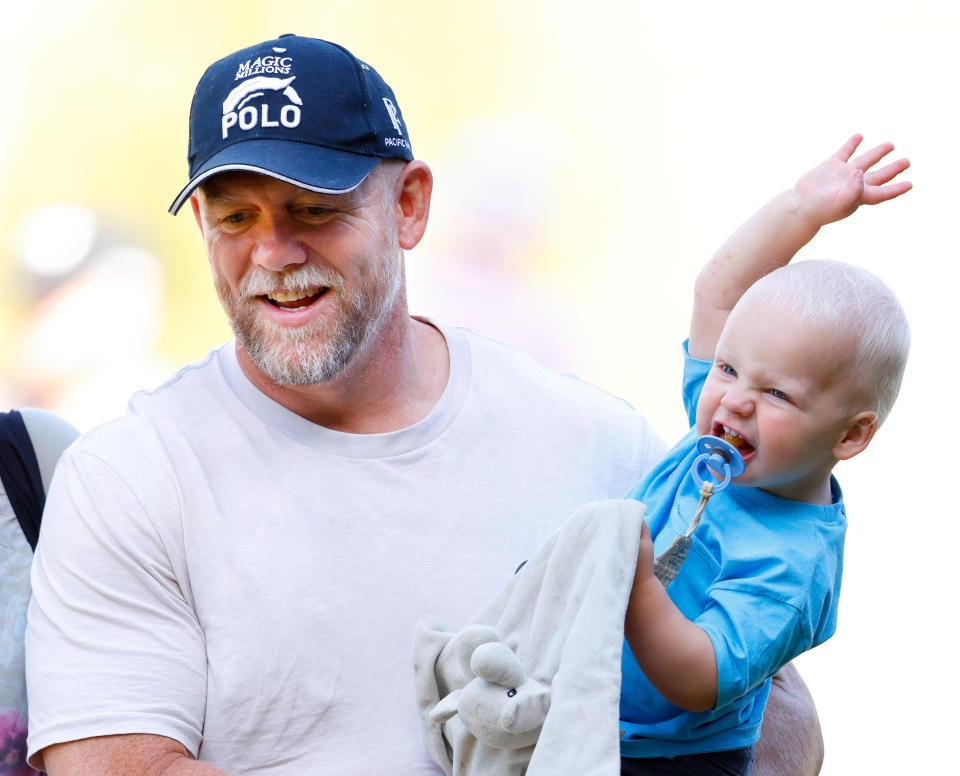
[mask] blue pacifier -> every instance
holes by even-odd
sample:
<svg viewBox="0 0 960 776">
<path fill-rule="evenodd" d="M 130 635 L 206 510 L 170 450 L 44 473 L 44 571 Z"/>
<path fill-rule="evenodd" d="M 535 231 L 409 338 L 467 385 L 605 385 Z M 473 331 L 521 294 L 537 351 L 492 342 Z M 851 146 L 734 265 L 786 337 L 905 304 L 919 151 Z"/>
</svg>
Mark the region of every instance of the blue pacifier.
<svg viewBox="0 0 960 776">
<path fill-rule="evenodd" d="M 741 475 L 745 470 L 745 463 L 740 453 L 734 446 L 722 439 L 711 435 L 704 435 L 697 440 L 696 449 L 700 454 L 694 459 L 691 469 L 691 474 L 698 487 L 702 489 L 705 481 L 713 482 L 712 494 L 715 494 L 725 489 L 732 479 Z M 716 482 L 715 472 L 723 472 L 723 478 L 721 482 Z"/>
</svg>

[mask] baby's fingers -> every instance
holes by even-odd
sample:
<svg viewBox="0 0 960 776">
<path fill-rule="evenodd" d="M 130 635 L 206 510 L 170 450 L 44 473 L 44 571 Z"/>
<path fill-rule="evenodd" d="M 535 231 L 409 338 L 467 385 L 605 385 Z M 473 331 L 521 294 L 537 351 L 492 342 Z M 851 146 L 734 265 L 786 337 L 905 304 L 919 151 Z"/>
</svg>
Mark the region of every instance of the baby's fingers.
<svg viewBox="0 0 960 776">
<path fill-rule="evenodd" d="M 862 200 L 863 204 L 871 205 L 881 203 L 899 196 L 912 189 L 912 182 L 905 181 L 890 184 L 883 186 L 865 186 Z"/>
<path fill-rule="evenodd" d="M 852 160 L 850 163 L 862 170 L 866 171 L 894 149 L 894 144 L 887 142 L 879 145 L 869 150 Z"/>
<path fill-rule="evenodd" d="M 887 183 L 909 167 L 910 163 L 908 159 L 904 158 L 891 163 L 880 169 L 868 172 L 864 176 L 864 183 L 869 186 L 875 186 Z"/>
<path fill-rule="evenodd" d="M 847 140 L 835 154 L 831 158 L 839 160 L 843 162 L 847 162 L 860 143 L 863 139 L 863 135 L 858 133 Z"/>
</svg>

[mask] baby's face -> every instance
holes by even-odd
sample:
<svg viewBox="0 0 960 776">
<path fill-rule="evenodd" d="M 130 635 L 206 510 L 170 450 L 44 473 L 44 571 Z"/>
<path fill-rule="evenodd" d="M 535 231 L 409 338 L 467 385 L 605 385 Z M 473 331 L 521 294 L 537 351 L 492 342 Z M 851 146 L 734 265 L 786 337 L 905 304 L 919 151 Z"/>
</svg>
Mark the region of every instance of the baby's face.
<svg viewBox="0 0 960 776">
<path fill-rule="evenodd" d="M 742 300 L 729 317 L 717 345 L 716 359 L 708 376 L 697 407 L 696 426 L 699 435 L 711 434 L 733 443 L 742 454 L 747 468 L 736 483 L 759 487 L 784 498 L 815 503 L 830 503 L 829 474 L 837 460 L 833 451 L 846 432 L 853 415 L 849 403 L 851 348 L 811 331 L 797 331 L 796 324 L 764 302 L 750 298 Z"/>
</svg>

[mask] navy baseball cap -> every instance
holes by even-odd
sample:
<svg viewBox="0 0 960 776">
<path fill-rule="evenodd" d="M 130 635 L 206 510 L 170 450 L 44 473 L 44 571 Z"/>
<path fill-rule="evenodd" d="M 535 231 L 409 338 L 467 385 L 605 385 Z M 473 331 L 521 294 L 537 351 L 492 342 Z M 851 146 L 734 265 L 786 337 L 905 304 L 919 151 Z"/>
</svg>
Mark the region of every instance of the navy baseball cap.
<svg viewBox="0 0 960 776">
<path fill-rule="evenodd" d="M 223 171 L 241 170 L 264 174 L 307 189 L 325 193 L 344 193 L 356 187 L 383 158 L 413 160 L 410 141 L 394 93 L 374 69 L 337 44 L 294 35 L 284 35 L 226 56 L 209 67 L 197 85 L 190 110 L 188 158 L 190 179 L 168 209 L 174 215 L 202 181 Z"/>
</svg>

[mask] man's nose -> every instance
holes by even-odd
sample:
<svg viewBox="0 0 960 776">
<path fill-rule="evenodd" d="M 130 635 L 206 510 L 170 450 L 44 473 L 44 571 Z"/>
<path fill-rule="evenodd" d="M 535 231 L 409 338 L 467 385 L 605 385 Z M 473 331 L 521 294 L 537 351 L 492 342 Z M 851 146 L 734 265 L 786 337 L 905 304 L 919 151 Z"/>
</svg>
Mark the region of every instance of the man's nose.
<svg viewBox="0 0 960 776">
<path fill-rule="evenodd" d="M 278 218 L 269 220 L 258 225 L 255 244 L 251 257 L 254 264 L 268 270 L 278 272 L 288 267 L 304 264 L 308 259 L 308 253 L 305 246 L 285 219 Z"/>
</svg>

